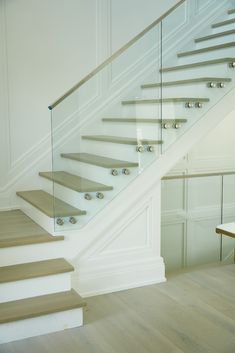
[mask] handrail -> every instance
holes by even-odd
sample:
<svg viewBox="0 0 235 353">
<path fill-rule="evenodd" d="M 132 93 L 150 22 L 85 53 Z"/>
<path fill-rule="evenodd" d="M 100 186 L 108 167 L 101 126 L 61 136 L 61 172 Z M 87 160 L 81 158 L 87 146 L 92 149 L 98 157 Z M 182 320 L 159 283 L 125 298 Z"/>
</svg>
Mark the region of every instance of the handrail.
<svg viewBox="0 0 235 353">
<path fill-rule="evenodd" d="M 180 0 L 179 2 L 172 7 L 166 12 L 161 16 L 132 39 L 122 47 L 119 49 L 107 59 L 102 63 L 96 67 L 93 71 L 86 76 L 63 95 L 50 105 L 49 105 L 48 109 L 51 110 L 54 108 L 65 99 L 91 78 L 100 71 L 108 64 L 111 62 L 120 55 L 127 49 L 141 38 L 149 31 L 159 23 L 183 3 L 187 0 Z"/>
<path fill-rule="evenodd" d="M 165 176 L 161 179 L 164 180 L 171 180 L 184 179 L 188 179 L 202 177 L 220 176 L 233 175 L 235 175 L 235 171 L 230 171 L 226 172 L 219 172 L 203 173 L 193 174 L 175 175 Z"/>
</svg>

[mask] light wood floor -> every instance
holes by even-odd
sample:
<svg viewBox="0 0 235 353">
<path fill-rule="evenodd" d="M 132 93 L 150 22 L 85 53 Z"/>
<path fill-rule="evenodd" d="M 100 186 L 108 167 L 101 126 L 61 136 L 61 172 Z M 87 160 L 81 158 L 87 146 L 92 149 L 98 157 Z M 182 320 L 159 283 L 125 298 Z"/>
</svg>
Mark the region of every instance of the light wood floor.
<svg viewBox="0 0 235 353">
<path fill-rule="evenodd" d="M 86 301 L 88 305 L 85 315 L 85 327 L 43 336 L 3 345 L 0 346 L 0 353 L 183 353 L 235 353 L 235 265 L 216 266 L 202 268 L 183 273 L 175 274 L 170 276 L 167 283 L 145 287 L 117 293 L 90 298 Z"/>
</svg>

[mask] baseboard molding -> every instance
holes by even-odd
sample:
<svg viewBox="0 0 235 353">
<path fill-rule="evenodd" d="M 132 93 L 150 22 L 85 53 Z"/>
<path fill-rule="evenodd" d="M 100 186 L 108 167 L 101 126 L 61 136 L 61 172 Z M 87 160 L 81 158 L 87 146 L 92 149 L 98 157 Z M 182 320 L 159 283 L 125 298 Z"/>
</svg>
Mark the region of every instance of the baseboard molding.
<svg viewBox="0 0 235 353">
<path fill-rule="evenodd" d="M 78 290 L 82 297 L 88 297 L 110 293 L 153 284 L 164 282 L 166 281 L 165 274 L 165 266 L 162 258 L 159 257 L 155 259 L 150 259 L 132 262 L 131 264 L 121 264 L 115 267 L 110 266 L 100 267 L 94 266 L 93 270 L 89 265 L 89 271 L 86 270 L 86 263 L 84 263 L 79 268 L 79 277 L 74 274 L 73 281 L 73 287 Z"/>
</svg>

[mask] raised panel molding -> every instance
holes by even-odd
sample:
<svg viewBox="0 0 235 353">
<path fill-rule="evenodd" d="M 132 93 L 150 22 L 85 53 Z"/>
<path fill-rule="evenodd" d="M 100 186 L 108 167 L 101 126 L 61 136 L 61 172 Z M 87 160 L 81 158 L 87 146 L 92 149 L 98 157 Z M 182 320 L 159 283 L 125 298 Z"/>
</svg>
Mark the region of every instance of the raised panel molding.
<svg viewBox="0 0 235 353">
<path fill-rule="evenodd" d="M 1 169 L 0 178 L 0 191 L 6 182 L 8 176 L 10 161 L 10 151 L 11 147 L 10 142 L 10 134 L 9 123 L 10 125 L 9 116 L 9 103 L 8 76 L 7 53 L 6 30 L 6 5 L 5 0 L 0 1 L 0 78 L 0 119 L 1 123 L 0 136 L 0 144 L 1 142 L 0 151 L 1 149 L 0 160 Z"/>
<path fill-rule="evenodd" d="M 211 5 L 211 0 L 197 0 L 195 5 L 196 14 L 200 14 L 201 12 L 207 10 L 205 9 Z M 216 3 L 216 1 L 213 2 Z"/>
<path fill-rule="evenodd" d="M 90 245 L 88 250 L 81 257 L 74 260 L 74 265 L 78 270 L 79 276 L 75 274 L 73 278 L 73 284 L 84 297 L 105 293 L 161 282 L 165 281 L 165 275 L 163 259 L 160 257 L 159 240 L 160 223 L 157 216 L 159 213 L 160 202 L 159 187 L 159 183 L 154 189 L 148 192 L 146 197 L 137 204 L 117 222 L 107 229 L 95 243 Z"/>
</svg>

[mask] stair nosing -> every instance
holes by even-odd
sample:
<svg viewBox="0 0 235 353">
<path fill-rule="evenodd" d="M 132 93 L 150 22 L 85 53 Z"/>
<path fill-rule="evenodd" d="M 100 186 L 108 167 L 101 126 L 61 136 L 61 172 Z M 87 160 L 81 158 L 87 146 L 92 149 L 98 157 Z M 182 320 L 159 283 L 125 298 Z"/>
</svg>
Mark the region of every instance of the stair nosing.
<svg viewBox="0 0 235 353">
<path fill-rule="evenodd" d="M 133 167 L 138 167 L 139 165 L 138 163 L 125 161 L 120 160 L 116 160 L 116 163 L 117 164 L 111 164 L 108 166 L 101 163 L 102 162 L 98 163 L 98 159 L 101 157 L 108 160 L 113 161 L 115 161 L 115 160 L 110 158 L 96 155 L 88 154 L 84 153 L 84 155 L 87 155 L 97 157 L 97 159 L 96 161 L 84 160 L 75 157 L 75 155 L 79 155 L 79 153 L 63 153 L 62 152 L 61 157 L 69 159 L 83 163 L 89 164 L 97 166 L 108 169 L 113 168 L 122 168 L 126 167 L 130 168 Z"/>
<path fill-rule="evenodd" d="M 47 238 L 42 237 L 44 236 L 42 235 L 38 235 L 40 236 L 27 236 L 20 238 L 12 238 L 8 240 L 4 239 L 2 242 L 0 239 L 0 248 L 7 248 L 21 246 L 34 245 L 46 243 L 51 243 L 64 240 L 64 236 L 51 236 L 49 234 Z M 45 235 L 47 235 L 46 232 Z"/>
<path fill-rule="evenodd" d="M 140 139 L 129 138 L 125 137 L 110 136 L 98 135 L 85 135 L 81 137 L 83 138 L 82 139 L 95 141 L 104 142 L 121 144 L 130 145 L 135 145 L 133 146 L 140 144 L 144 145 L 148 145 L 152 144 L 154 145 L 158 145 L 163 143 L 163 141 L 159 140 L 153 140 L 144 138 Z M 121 141 L 120 139 L 126 139 L 125 138 L 129 140 L 124 141 L 126 140 Z M 119 137 L 119 141 L 117 140 Z M 113 141 L 111 140 L 114 139 Z M 108 140 L 107 138 L 108 136 Z"/>
<path fill-rule="evenodd" d="M 73 290 L 53 294 L 49 294 L 40 296 L 2 303 L 0 305 L 0 324 L 4 324 L 43 316 L 49 315 L 55 313 L 67 311 L 80 308 L 82 308 L 87 305 L 78 294 Z"/>
<path fill-rule="evenodd" d="M 202 37 L 197 38 L 194 40 L 196 44 L 197 43 L 198 43 L 209 40 L 220 37 L 230 35 L 235 34 L 235 29 L 231 30 L 230 30 L 209 35 Z"/>
<path fill-rule="evenodd" d="M 84 182 L 94 183 L 93 184 L 95 185 L 93 187 L 87 187 L 82 190 L 82 188 L 76 188 L 75 186 L 71 185 L 68 183 L 58 180 L 52 176 L 49 175 L 50 172 L 39 172 L 39 175 L 60 185 L 68 188 L 72 190 L 80 193 L 89 192 L 105 191 L 109 191 L 113 190 L 113 186 L 109 186 L 89 180 L 85 178 L 79 177 L 80 178 L 84 180 Z M 66 172 L 62 172 L 67 174 L 75 177 L 77 176 Z M 58 171 L 56 172 L 52 172 L 52 174 L 61 173 Z"/>
<path fill-rule="evenodd" d="M 105 122 L 109 122 L 132 123 L 158 123 L 156 124 L 169 122 L 176 123 L 186 123 L 187 121 L 187 119 L 176 119 L 170 119 L 162 118 L 164 119 L 140 118 L 103 118 L 102 120 Z"/>
<path fill-rule="evenodd" d="M 189 102 L 208 102 L 210 101 L 209 98 L 205 98 L 197 97 L 199 98 L 191 97 L 180 97 L 178 98 L 172 98 L 154 99 L 137 99 L 122 101 L 123 106 L 124 105 L 137 104 L 148 104 L 167 103 L 171 103 Z"/>
<path fill-rule="evenodd" d="M 231 19 L 227 20 L 212 24 L 211 27 L 214 28 L 222 27 L 227 25 L 235 23 L 235 18 L 233 19 Z"/>
<path fill-rule="evenodd" d="M 177 56 L 179 58 L 187 56 L 195 55 L 199 54 L 216 50 L 219 50 L 232 47 L 235 47 L 235 42 L 228 42 L 230 43 L 226 43 L 213 46 L 204 48 L 202 48 L 194 50 L 187 51 L 178 53 Z"/>
<path fill-rule="evenodd" d="M 235 58 L 229 57 L 227 58 L 222 58 L 210 60 L 196 62 L 194 63 L 186 64 L 175 66 L 168 67 L 162 68 L 159 71 L 163 73 L 166 72 L 176 71 L 179 70 L 188 69 L 196 67 L 206 66 L 210 65 L 223 64 L 229 63 L 235 61 Z"/>
<path fill-rule="evenodd" d="M 45 260 L 40 261 L 20 264 L 0 267 L 0 284 L 14 282 L 24 280 L 55 275 L 62 274 L 74 271 L 74 267 L 70 264 L 63 258 L 59 258 L 55 259 Z M 45 268 L 46 265 L 47 271 Z"/>
<path fill-rule="evenodd" d="M 230 78 L 222 78 L 210 77 L 206 77 L 204 78 L 199 78 L 182 80 L 172 81 L 168 81 L 160 83 L 153 83 L 145 84 L 141 85 L 141 88 L 145 89 L 146 88 L 151 88 L 165 86 L 183 85 L 186 84 L 195 83 L 214 82 L 230 82 L 233 80 Z"/>
</svg>

